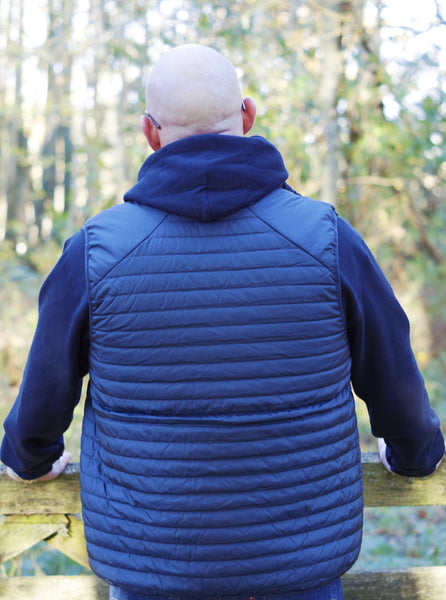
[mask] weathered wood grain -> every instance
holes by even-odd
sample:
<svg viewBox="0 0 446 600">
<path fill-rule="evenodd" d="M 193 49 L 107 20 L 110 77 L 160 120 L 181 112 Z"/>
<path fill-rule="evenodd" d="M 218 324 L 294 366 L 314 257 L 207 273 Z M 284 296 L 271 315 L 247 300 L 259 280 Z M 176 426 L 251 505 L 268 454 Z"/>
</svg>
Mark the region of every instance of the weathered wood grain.
<svg viewBox="0 0 446 600">
<path fill-rule="evenodd" d="M 63 474 L 51 481 L 27 483 L 13 481 L 7 476 L 5 467 L 0 466 L 0 514 L 6 515 L 15 514 L 75 514 L 81 512 L 79 476 L 79 464 L 75 463 L 68 466 Z"/>
<path fill-rule="evenodd" d="M 357 572 L 345 575 L 342 579 L 344 594 L 344 600 L 446 600 L 446 567 L 421 567 L 404 570 L 396 570 Z M 106 583 L 93 576 L 16 577 L 12 578 L 0 578 L 0 600 L 80 600 L 108 600 L 109 588 Z"/>
<path fill-rule="evenodd" d="M 38 515 L 20 516 L 13 515 L 0 520 L 0 564 L 16 556 L 21 554 L 42 540 L 52 535 L 60 534 L 64 535 L 69 521 L 66 515 Z"/>
<path fill-rule="evenodd" d="M 66 515 L 67 525 L 65 531 L 57 531 L 55 534 L 45 538 L 46 542 L 61 552 L 88 569 L 90 568 L 84 534 L 83 522 L 80 516 L 70 515 Z"/>
<path fill-rule="evenodd" d="M 46 576 L 0 578 L 0 600 L 108 600 L 109 596 L 109 586 L 104 582 L 93 575 L 89 576 Z"/>
<path fill-rule="evenodd" d="M 360 572 L 352 572 L 345 575 L 342 580 L 344 600 L 446 600 L 446 567 L 416 567 L 418 568 Z"/>
<path fill-rule="evenodd" d="M 409 478 L 389 473 L 382 465 L 377 453 L 367 453 L 362 455 L 362 459 L 364 490 L 364 504 L 369 507 L 378 506 L 419 506 L 446 505 L 446 466 L 445 461 L 432 476 L 424 478 Z"/>
<path fill-rule="evenodd" d="M 381 464 L 377 453 L 367 453 L 362 455 L 365 506 L 415 506 L 446 505 L 446 464 L 442 465 L 434 475 L 427 478 L 408 478 L 388 473 Z M 79 477 L 79 465 L 75 463 L 67 467 L 66 471 L 55 480 L 48 482 L 39 482 L 27 484 L 12 481 L 7 477 L 4 467 L 0 466 L 0 514 L 73 514 L 81 512 Z"/>
</svg>

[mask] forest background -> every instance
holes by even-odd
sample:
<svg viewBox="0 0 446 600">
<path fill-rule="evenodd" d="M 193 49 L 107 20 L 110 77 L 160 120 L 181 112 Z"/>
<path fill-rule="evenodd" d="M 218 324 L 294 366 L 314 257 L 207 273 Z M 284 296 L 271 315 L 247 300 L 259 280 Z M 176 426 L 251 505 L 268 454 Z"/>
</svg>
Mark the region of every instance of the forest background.
<svg viewBox="0 0 446 600">
<path fill-rule="evenodd" d="M 446 426 L 446 314 L 444 303 L 446 273 L 446 1 L 348 0 L 225 0 L 215 3 L 204 0 L 91 0 L 1 0 L 0 9 L 0 415 L 2 421 L 16 396 L 37 317 L 37 296 L 40 285 L 61 252 L 63 242 L 93 214 L 122 200 L 123 193 L 131 186 L 149 149 L 139 129 L 139 118 L 144 109 L 144 84 L 150 66 L 170 46 L 190 42 L 207 43 L 230 58 L 238 70 L 244 95 L 251 95 L 259 106 L 254 134 L 265 136 L 280 149 L 289 171 L 291 185 L 303 194 L 332 203 L 362 235 L 378 259 L 411 320 L 413 347 L 434 406 Z M 446 543 L 445 508 L 411 509 L 368 509 L 360 567 L 444 564 Z M 26 558 L 0 567 L 4 574 L 32 573 L 42 569 L 53 573 L 68 566 L 38 548 Z M 363 450 L 376 450 L 362 402 L 357 403 Z M 67 444 L 77 459 L 82 406 L 67 436 Z"/>
</svg>

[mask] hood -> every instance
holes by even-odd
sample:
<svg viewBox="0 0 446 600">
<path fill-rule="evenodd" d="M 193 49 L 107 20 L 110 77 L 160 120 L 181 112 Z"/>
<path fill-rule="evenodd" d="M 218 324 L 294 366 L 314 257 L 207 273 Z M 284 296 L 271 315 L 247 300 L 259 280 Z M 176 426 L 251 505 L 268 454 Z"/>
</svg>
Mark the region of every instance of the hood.
<svg viewBox="0 0 446 600">
<path fill-rule="evenodd" d="M 124 196 L 124 201 L 135 202 L 198 220 L 207 221 L 217 220 L 256 202 L 273 190 L 283 185 L 287 178 L 288 174 L 280 154 L 274 146 L 262 137 L 241 137 L 218 134 L 205 134 L 182 139 L 166 146 L 149 156 L 140 169 L 137 183 Z"/>
</svg>

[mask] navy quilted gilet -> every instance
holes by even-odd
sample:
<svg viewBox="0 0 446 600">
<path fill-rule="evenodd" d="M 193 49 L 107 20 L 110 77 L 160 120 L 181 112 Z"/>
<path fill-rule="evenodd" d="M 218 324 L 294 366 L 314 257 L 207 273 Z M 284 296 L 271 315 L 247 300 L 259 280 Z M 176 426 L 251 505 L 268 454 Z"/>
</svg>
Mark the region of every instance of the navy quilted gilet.
<svg viewBox="0 0 446 600">
<path fill-rule="evenodd" d="M 90 306 L 90 395 L 85 412 L 81 466 L 82 503 L 91 566 L 103 580 L 147 594 L 223 596 L 290 593 L 321 585 L 345 573 L 359 553 L 362 521 L 362 489 L 360 457 L 353 400 L 350 389 L 350 356 L 340 300 L 336 245 L 336 215 L 330 206 L 278 190 L 258 202 L 215 221 L 204 222 L 129 202 L 99 214 L 85 225 Z"/>
</svg>

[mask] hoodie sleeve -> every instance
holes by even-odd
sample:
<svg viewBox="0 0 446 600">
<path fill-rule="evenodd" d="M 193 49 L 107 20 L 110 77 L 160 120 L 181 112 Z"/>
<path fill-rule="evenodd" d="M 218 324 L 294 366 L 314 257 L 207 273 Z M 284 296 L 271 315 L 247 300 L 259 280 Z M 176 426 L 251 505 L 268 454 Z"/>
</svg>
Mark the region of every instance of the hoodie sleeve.
<svg viewBox="0 0 446 600">
<path fill-rule="evenodd" d="M 444 453 L 445 448 L 438 417 L 431 407 L 423 379 L 419 370 L 411 347 L 409 322 L 382 271 L 361 237 L 347 222 L 339 218 L 338 223 L 339 247 L 339 265 L 343 304 L 352 358 L 352 383 L 355 393 L 367 404 L 373 436 L 385 438 L 387 446 L 387 459 L 393 471 L 406 476 L 426 476 L 432 473 Z"/>
<path fill-rule="evenodd" d="M 42 476 L 51 470 L 52 463 L 60 457 L 64 449 L 63 434 L 70 425 L 74 409 L 80 398 L 83 377 L 88 371 L 88 305 L 85 271 L 85 244 L 83 231 L 66 241 L 62 255 L 40 290 L 38 322 L 17 399 L 4 423 L 5 433 L 1 448 L 1 460 L 23 479 L 32 479 Z"/>
</svg>

